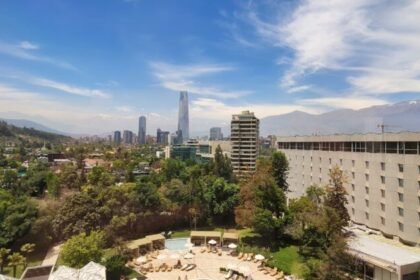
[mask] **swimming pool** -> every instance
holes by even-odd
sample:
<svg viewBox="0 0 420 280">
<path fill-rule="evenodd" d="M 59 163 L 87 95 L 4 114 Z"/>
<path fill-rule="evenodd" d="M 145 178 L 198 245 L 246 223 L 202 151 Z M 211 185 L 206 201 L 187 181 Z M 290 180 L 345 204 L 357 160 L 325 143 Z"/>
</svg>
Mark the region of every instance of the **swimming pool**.
<svg viewBox="0 0 420 280">
<path fill-rule="evenodd" d="M 166 239 L 165 241 L 165 245 L 166 249 L 175 251 L 182 250 L 186 250 L 188 249 L 184 246 L 188 243 L 189 239 L 190 238 L 174 238 L 172 239 Z"/>
</svg>

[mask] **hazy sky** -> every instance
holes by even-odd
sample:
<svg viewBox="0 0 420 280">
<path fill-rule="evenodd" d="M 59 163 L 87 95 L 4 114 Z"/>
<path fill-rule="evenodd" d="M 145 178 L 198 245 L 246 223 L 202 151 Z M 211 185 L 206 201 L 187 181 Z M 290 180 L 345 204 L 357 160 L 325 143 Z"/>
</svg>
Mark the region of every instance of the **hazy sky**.
<svg viewBox="0 0 420 280">
<path fill-rule="evenodd" d="M 0 11 L 0 117 L 31 119 L 64 131 L 84 133 L 101 133 L 119 129 L 137 130 L 137 116 L 146 115 L 148 119 L 148 134 L 154 134 L 157 127 L 174 132 L 176 125 L 179 90 L 187 90 L 190 94 L 190 119 L 192 135 L 208 130 L 211 125 L 225 126 L 230 122 L 231 114 L 250 108 L 259 118 L 298 110 L 317 113 L 339 108 L 359 108 L 420 98 L 420 1 L 340 0 L 223 1 L 171 0 L 163 1 L 149 0 L 23 0 L 19 1 L 2 1 Z"/>
</svg>

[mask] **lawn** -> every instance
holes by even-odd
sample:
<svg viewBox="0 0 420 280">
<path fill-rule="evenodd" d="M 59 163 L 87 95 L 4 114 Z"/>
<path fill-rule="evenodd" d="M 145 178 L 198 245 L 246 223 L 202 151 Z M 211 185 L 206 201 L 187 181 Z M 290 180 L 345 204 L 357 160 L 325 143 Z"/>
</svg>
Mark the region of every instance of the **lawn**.
<svg viewBox="0 0 420 280">
<path fill-rule="evenodd" d="M 303 259 L 299 254 L 297 246 L 290 246 L 281 248 L 276 252 L 272 252 L 272 258 L 269 263 L 280 269 L 288 274 L 293 274 L 298 276 L 302 276 L 304 266 Z"/>
</svg>

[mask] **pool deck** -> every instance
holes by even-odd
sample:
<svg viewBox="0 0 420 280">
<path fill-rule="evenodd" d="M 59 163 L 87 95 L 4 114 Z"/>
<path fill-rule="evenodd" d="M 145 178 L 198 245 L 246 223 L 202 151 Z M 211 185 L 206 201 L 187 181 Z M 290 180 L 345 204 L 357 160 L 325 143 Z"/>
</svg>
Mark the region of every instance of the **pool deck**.
<svg viewBox="0 0 420 280">
<path fill-rule="evenodd" d="M 253 261 L 242 261 L 235 257 L 229 255 L 224 251 L 221 257 L 214 253 L 200 253 L 200 247 L 194 247 L 193 250 L 195 257 L 188 260 L 181 258 L 181 264 L 192 263 L 197 265 L 197 267 L 190 271 L 186 272 L 179 269 L 175 269 L 170 272 L 150 272 L 146 274 L 148 280 L 179 280 L 177 279 L 185 280 L 186 275 L 188 280 L 204 279 L 213 280 L 225 280 L 226 272 L 220 272 L 220 267 L 225 267 L 228 265 L 235 265 L 239 268 L 244 267 L 250 272 L 252 279 L 265 280 L 272 280 L 277 279 L 278 276 L 270 276 L 258 270 L 258 264 Z M 173 259 L 167 259 L 163 261 L 157 260 L 152 261 L 153 266 L 159 266 L 163 262 L 172 266 L 178 261 Z M 168 254 L 167 250 L 162 254 Z M 169 251 L 169 253 L 173 251 Z"/>
</svg>

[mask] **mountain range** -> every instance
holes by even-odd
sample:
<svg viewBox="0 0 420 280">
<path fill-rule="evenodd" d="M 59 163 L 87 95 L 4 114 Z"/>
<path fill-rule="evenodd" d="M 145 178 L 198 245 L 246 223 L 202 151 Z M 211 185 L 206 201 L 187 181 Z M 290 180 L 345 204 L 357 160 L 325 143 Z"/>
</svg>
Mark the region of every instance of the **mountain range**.
<svg viewBox="0 0 420 280">
<path fill-rule="evenodd" d="M 296 111 L 286 114 L 265 117 L 260 120 L 260 136 L 275 135 L 282 136 L 299 135 L 330 134 L 338 134 L 342 133 L 349 134 L 356 133 L 381 132 L 381 125 L 384 125 L 384 132 L 416 131 L 420 131 L 420 100 L 414 100 L 412 101 L 406 101 L 394 104 L 375 106 L 357 110 L 347 109 L 336 110 L 321 114 L 311 114 L 300 111 Z M 24 119 L 0 118 L 2 120 L 17 127 L 25 127 L 47 132 L 64 135 L 72 136 L 77 138 L 83 135 L 72 134 L 57 130 L 36 122 Z M 229 130 L 229 127 L 224 127 L 225 132 Z M 152 131 L 148 134 L 154 134 Z"/>
<path fill-rule="evenodd" d="M 381 132 L 381 126 L 382 124 L 385 132 L 420 131 L 420 99 L 413 101 L 406 101 L 394 104 L 375 106 L 357 110 L 347 109 L 338 110 L 316 115 L 299 111 L 295 111 L 290 113 L 262 118 L 260 122 L 260 136 L 274 135 L 283 136 L 324 134 L 349 134 L 356 133 Z"/>
</svg>

